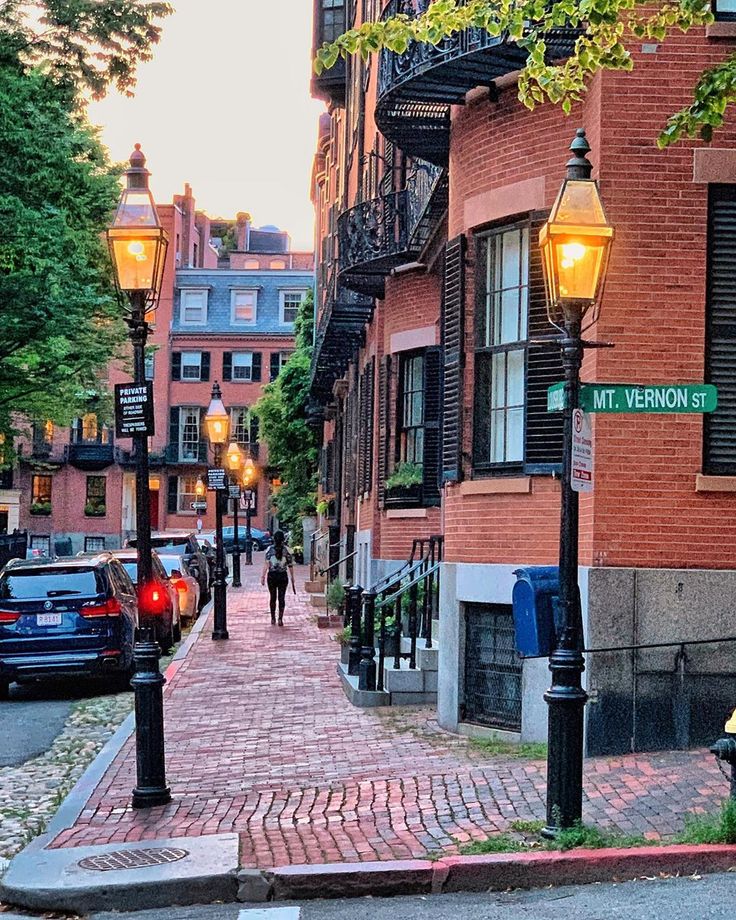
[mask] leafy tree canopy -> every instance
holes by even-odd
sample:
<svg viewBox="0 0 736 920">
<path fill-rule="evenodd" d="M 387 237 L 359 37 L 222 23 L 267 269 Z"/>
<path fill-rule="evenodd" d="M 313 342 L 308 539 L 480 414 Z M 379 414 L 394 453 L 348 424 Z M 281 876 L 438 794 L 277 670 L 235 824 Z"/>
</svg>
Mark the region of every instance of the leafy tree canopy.
<svg viewBox="0 0 736 920">
<path fill-rule="evenodd" d="M 351 30 L 318 51 L 315 66 L 317 73 L 333 66 L 338 58 L 358 53 L 365 58 L 384 47 L 401 55 L 412 41 L 435 44 L 469 27 L 486 29 L 493 37 L 505 34 L 528 50 L 527 63 L 519 78 L 519 98 L 530 109 L 545 101 L 560 104 L 566 113 L 581 98 L 592 75 L 601 70 L 631 70 L 634 64 L 628 45 L 645 39 L 662 42 L 670 32 L 683 31 L 712 22 L 711 0 L 436 0 L 416 19 L 403 14 Z M 736 101 L 736 53 L 702 73 L 695 87 L 693 104 L 672 115 L 657 140 L 662 148 L 686 136 L 700 135 L 708 141 L 714 129 L 722 124 L 727 107 Z M 564 61 L 548 62 L 546 35 L 554 28 L 581 28 L 573 53 Z"/>
<path fill-rule="evenodd" d="M 137 0 L 6 0 L 0 0 L 0 59 L 10 60 L 19 59 L 25 64 L 42 65 L 56 83 L 69 87 L 75 94 L 86 90 L 96 98 L 103 96 L 108 86 L 113 85 L 122 93 L 130 94 L 135 82 L 135 71 L 138 63 L 152 58 L 152 48 L 159 40 L 162 31 L 159 20 L 173 12 L 168 2 L 141 2 Z"/>
<path fill-rule="evenodd" d="M 295 326 L 296 347 L 275 381 L 267 386 L 255 409 L 261 421 L 261 433 L 268 446 L 269 464 L 279 470 L 284 483 L 273 498 L 283 526 L 294 528 L 302 516 L 315 513 L 317 477 L 318 447 L 315 431 L 307 423 L 307 409 L 309 398 L 313 329 L 313 299 L 310 294 L 300 308 Z"/>
<path fill-rule="evenodd" d="M 38 71 L 26 73 L 19 64 L 0 63 L 0 227 L 0 402 L 0 430 L 9 440 L 17 414 L 64 423 L 84 407 L 90 394 L 98 390 L 98 377 L 124 338 L 124 328 L 113 292 L 102 234 L 119 195 L 117 174 L 109 165 L 94 133 L 77 114 L 68 96 L 49 76 Z"/>
</svg>

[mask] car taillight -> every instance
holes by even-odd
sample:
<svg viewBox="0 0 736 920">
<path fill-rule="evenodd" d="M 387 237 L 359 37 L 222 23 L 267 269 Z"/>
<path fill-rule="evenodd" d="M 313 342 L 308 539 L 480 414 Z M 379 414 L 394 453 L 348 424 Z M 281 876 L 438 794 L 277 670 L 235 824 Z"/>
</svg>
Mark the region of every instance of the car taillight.
<svg viewBox="0 0 736 920">
<path fill-rule="evenodd" d="M 185 594 L 187 593 L 187 584 L 183 579 L 179 578 L 172 578 L 171 582 L 173 587 L 179 592 Z"/>
<path fill-rule="evenodd" d="M 121 605 L 117 599 L 111 598 L 101 604 L 91 604 L 83 606 L 79 611 L 81 616 L 85 618 L 116 617 L 121 615 L 122 611 Z"/>
<path fill-rule="evenodd" d="M 0 624 L 12 624 L 16 622 L 20 617 L 20 613 L 15 611 L 4 610 L 0 610 Z"/>
<path fill-rule="evenodd" d="M 166 607 L 166 600 L 167 596 L 165 587 L 157 582 L 151 582 L 143 587 L 139 593 L 139 606 L 140 612 L 148 614 L 159 614 L 163 613 Z"/>
</svg>

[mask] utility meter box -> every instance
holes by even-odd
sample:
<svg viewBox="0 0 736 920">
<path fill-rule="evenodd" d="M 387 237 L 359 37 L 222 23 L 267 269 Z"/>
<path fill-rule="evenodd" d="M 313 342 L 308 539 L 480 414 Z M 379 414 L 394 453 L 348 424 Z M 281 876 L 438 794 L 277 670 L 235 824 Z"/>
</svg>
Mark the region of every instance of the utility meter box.
<svg viewBox="0 0 736 920">
<path fill-rule="evenodd" d="M 517 651 L 523 657 L 545 657 L 550 655 L 556 646 L 557 634 L 556 621 L 559 593 L 559 572 L 557 566 L 535 566 L 517 569 L 514 573 L 518 578 L 512 592 L 513 614 L 515 627 Z"/>
</svg>

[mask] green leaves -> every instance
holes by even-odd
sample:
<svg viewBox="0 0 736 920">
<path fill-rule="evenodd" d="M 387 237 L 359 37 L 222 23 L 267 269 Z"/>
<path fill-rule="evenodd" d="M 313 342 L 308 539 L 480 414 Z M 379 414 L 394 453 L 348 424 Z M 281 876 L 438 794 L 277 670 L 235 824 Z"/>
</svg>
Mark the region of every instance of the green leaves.
<svg viewBox="0 0 736 920">
<path fill-rule="evenodd" d="M 314 66 L 317 74 L 334 65 L 338 58 L 360 53 L 364 58 L 384 48 L 403 55 L 413 41 L 436 44 L 469 27 L 484 28 L 493 36 L 505 34 L 528 51 L 527 62 L 519 77 L 519 98 L 529 110 L 546 101 L 561 106 L 566 115 L 584 95 L 591 77 L 604 70 L 631 70 L 634 66 L 630 47 L 642 40 L 661 42 L 673 31 L 685 32 L 713 21 L 710 0 L 664 0 L 657 5 L 645 0 L 434 0 L 423 14 L 412 17 L 402 14 L 382 21 L 365 23 L 318 50 Z M 707 140 L 722 123 L 727 109 L 736 99 L 736 60 L 732 57 L 701 75 L 695 87 L 695 103 L 672 116 L 658 138 L 660 148 L 686 137 L 700 136 Z M 584 28 L 571 56 L 563 61 L 549 61 L 546 36 L 554 28 Z"/>
</svg>

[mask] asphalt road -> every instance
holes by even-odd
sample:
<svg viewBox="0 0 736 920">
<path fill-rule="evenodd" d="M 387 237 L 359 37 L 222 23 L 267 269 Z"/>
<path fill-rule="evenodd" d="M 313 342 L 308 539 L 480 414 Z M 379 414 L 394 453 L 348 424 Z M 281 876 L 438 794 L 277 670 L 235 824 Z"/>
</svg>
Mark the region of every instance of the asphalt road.
<svg viewBox="0 0 736 920">
<path fill-rule="evenodd" d="M 581 920 L 719 920 L 733 917 L 736 898 L 736 874 L 723 874 L 696 878 L 649 880 L 518 892 L 328 901 L 313 901 L 291 906 L 280 904 L 252 905 L 215 905 L 165 909 L 132 913 L 96 913 L 86 920 L 237 920 L 428 920 Z M 0 920 L 17 920 L 18 915 L 0 913 Z"/>
</svg>

